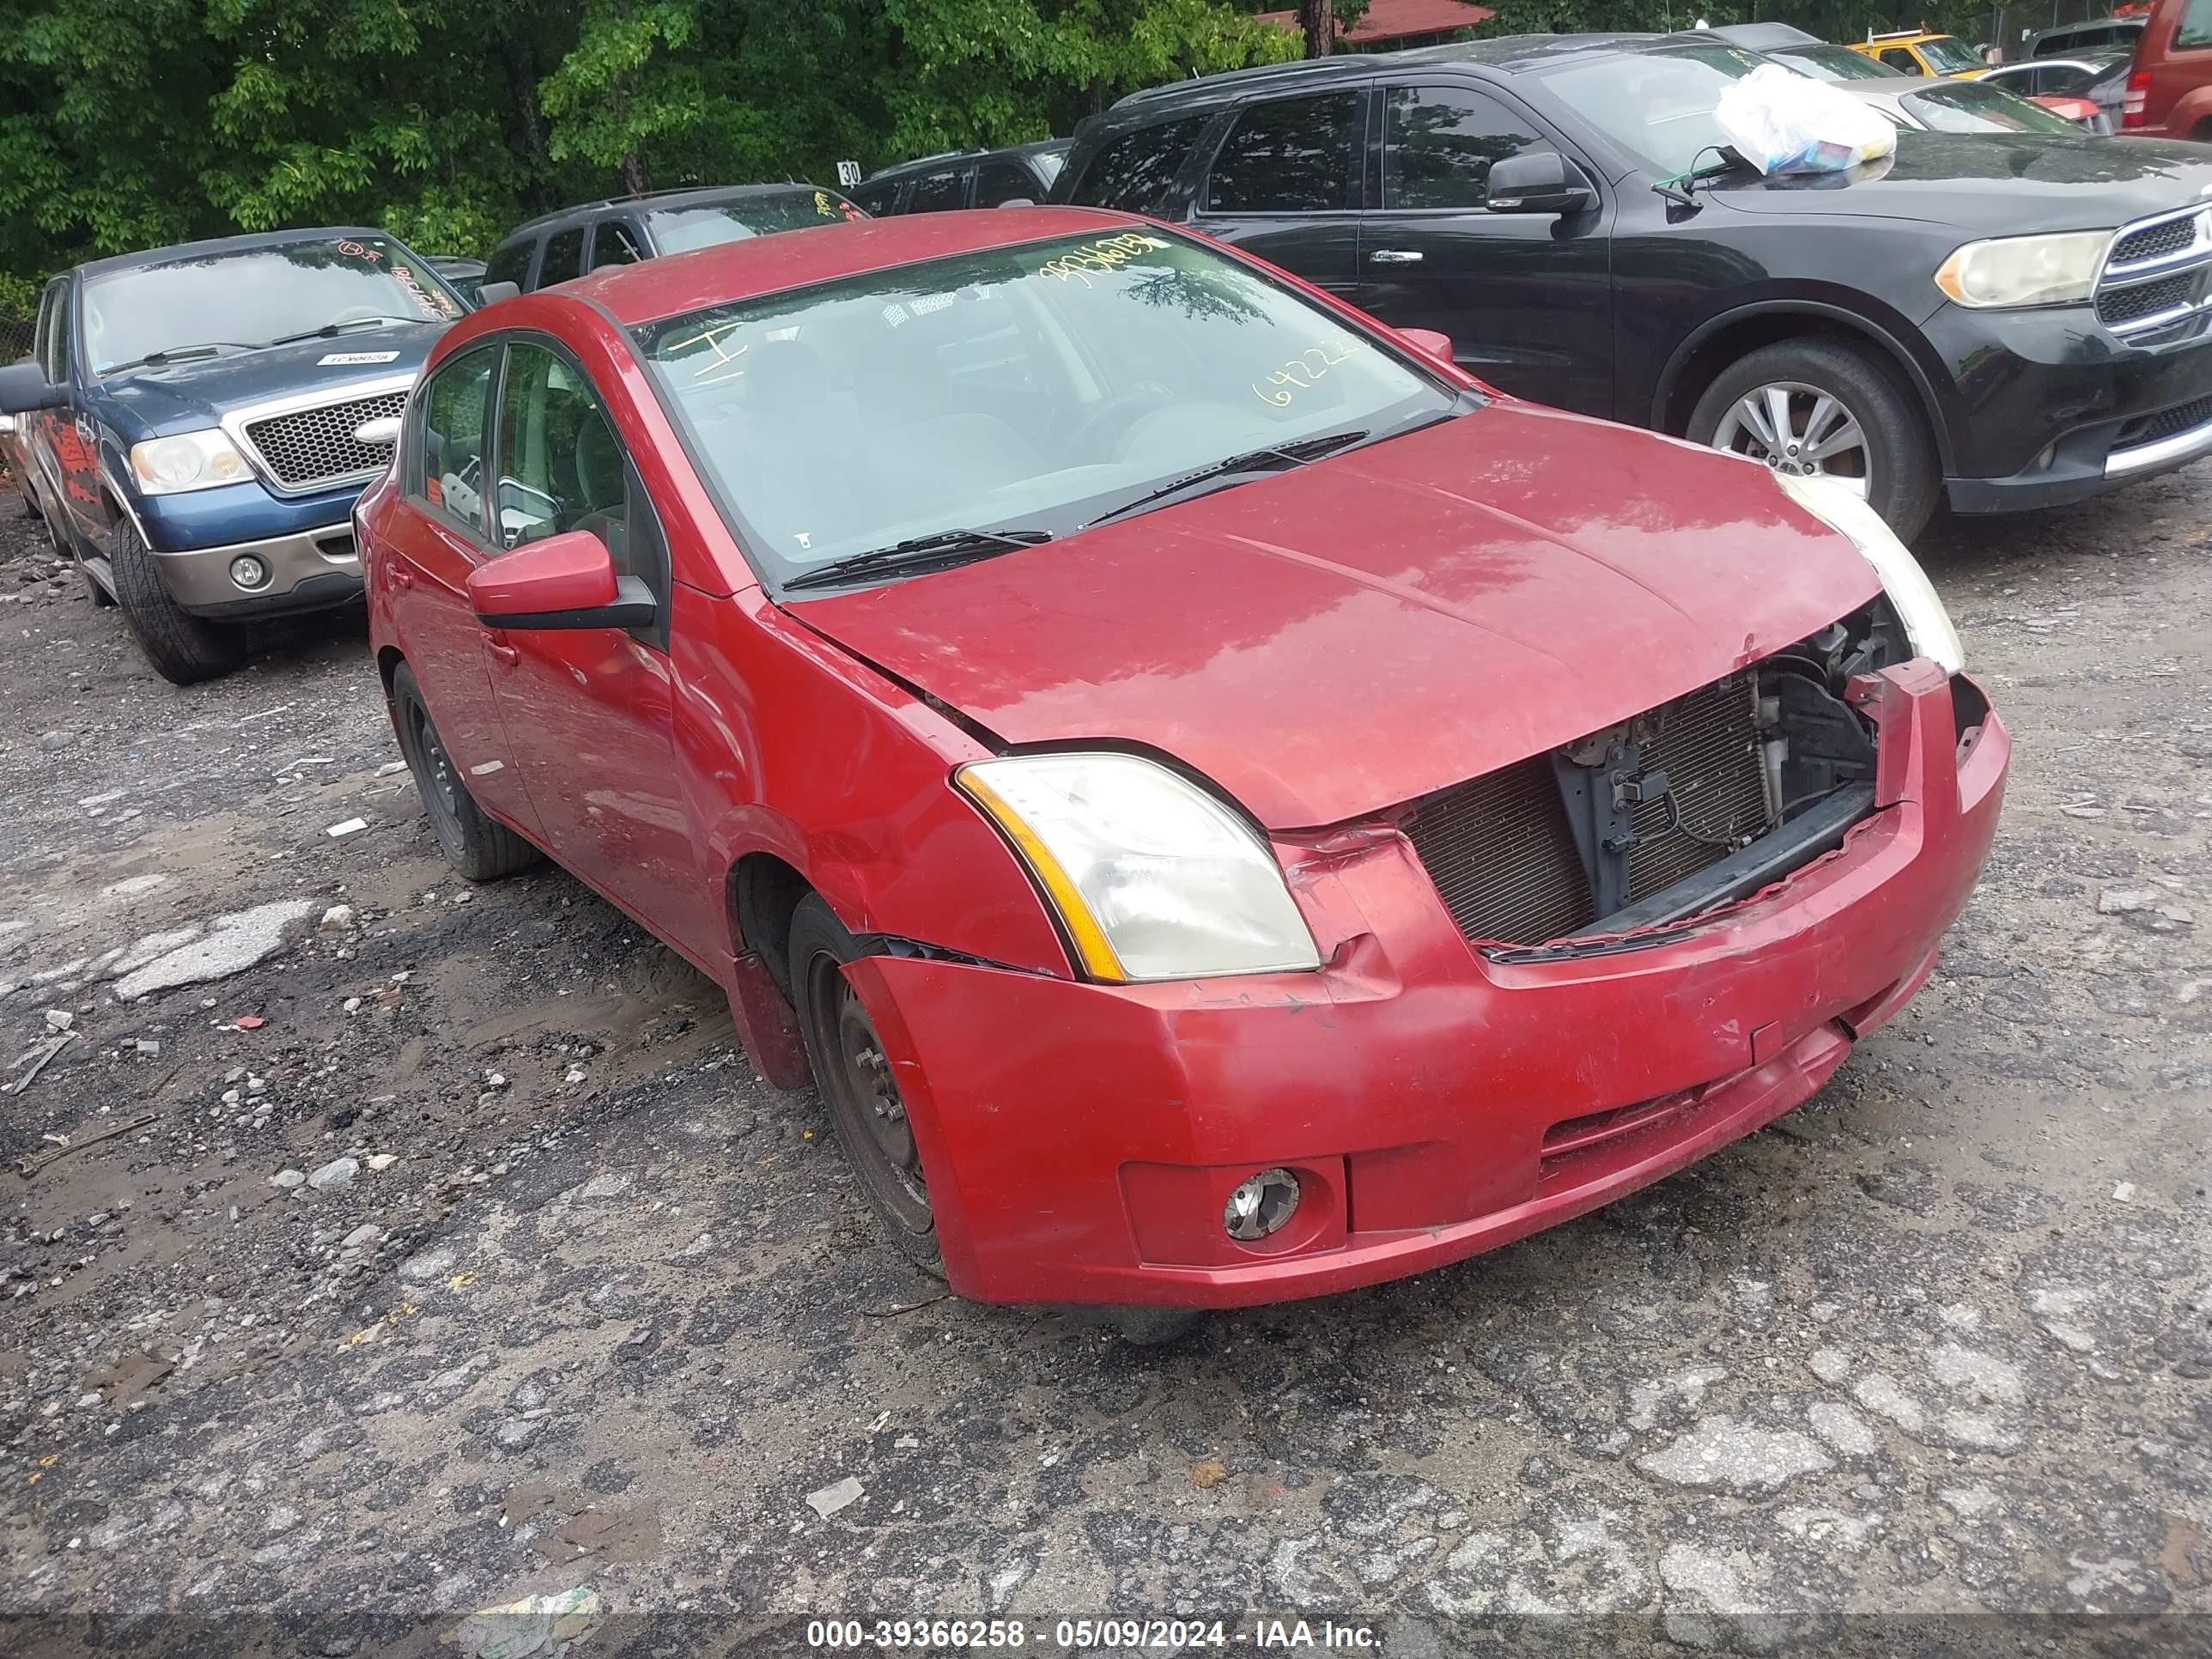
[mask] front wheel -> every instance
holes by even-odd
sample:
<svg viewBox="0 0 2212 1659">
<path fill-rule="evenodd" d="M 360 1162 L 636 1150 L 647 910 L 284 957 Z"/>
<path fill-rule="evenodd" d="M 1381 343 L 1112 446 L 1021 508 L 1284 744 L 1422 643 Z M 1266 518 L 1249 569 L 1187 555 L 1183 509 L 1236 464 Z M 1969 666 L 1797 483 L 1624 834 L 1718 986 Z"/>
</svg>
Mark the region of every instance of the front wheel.
<svg viewBox="0 0 2212 1659">
<path fill-rule="evenodd" d="M 1905 541 L 1923 530 L 1936 505 L 1939 466 L 1936 447 L 1922 412 L 1888 369 L 1863 349 L 1838 340 L 1810 339 L 1784 342 L 1753 351 L 1721 373 L 1700 398 L 1692 415 L 1687 434 L 1692 440 L 1760 462 L 1777 473 L 1823 477 L 1866 499 Z"/>
<path fill-rule="evenodd" d="M 867 1200 L 895 1244 L 916 1266 L 941 1279 L 944 1263 L 918 1146 L 884 1044 L 842 969 L 860 954 L 858 945 L 823 899 L 811 893 L 795 908 L 789 933 L 790 982 L 798 1022 L 817 1086 L 830 1109 L 837 1137 Z"/>
<path fill-rule="evenodd" d="M 147 659 L 163 678 L 179 686 L 223 675 L 237 665 L 243 653 L 236 635 L 182 609 L 163 585 L 154 559 L 127 517 L 119 520 L 108 538 L 108 558 L 119 608 Z"/>
</svg>

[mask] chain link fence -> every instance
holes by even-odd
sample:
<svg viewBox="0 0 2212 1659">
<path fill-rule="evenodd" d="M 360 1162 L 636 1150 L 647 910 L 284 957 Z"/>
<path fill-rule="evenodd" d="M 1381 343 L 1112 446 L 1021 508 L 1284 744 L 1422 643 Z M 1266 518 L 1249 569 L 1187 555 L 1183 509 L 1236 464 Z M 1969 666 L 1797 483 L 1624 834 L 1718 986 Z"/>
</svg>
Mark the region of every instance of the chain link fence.
<svg viewBox="0 0 2212 1659">
<path fill-rule="evenodd" d="M 19 313 L 0 306 L 0 365 L 13 363 L 32 354 L 34 317 L 30 312 Z"/>
</svg>

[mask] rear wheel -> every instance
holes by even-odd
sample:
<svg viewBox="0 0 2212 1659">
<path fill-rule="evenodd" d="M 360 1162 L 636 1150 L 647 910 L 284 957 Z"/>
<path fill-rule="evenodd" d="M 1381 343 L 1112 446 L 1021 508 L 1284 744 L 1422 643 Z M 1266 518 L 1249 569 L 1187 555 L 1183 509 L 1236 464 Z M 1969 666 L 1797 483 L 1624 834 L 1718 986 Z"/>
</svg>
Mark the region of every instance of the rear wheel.
<svg viewBox="0 0 2212 1659">
<path fill-rule="evenodd" d="M 152 557 L 127 516 L 120 519 L 108 538 L 108 559 L 118 599 L 125 619 L 151 665 L 173 684 L 189 684 L 222 675 L 234 668 L 243 654 L 241 644 L 232 632 L 183 611 L 164 586 Z"/>
<path fill-rule="evenodd" d="M 404 662 L 394 670 L 390 697 L 402 750 L 442 851 L 459 872 L 472 881 L 488 881 L 506 876 L 534 863 L 543 855 L 527 840 L 484 814 L 473 799 L 436 730 L 412 672 Z"/>
<path fill-rule="evenodd" d="M 941 1279 L 945 1270 L 919 1148 L 883 1042 L 842 969 L 860 954 L 856 942 L 819 896 L 809 893 L 796 907 L 789 932 L 790 981 L 798 1021 L 817 1086 L 830 1110 L 837 1138 L 868 1201 L 898 1249 L 917 1266 Z"/>
<path fill-rule="evenodd" d="M 1700 398 L 1690 419 L 1688 434 L 1693 441 L 1762 462 L 1775 472 L 1826 478 L 1869 501 L 1903 540 L 1910 540 L 1923 529 L 1936 506 L 1939 459 L 1925 420 L 1911 397 L 1870 353 L 1848 343 L 1825 339 L 1788 340 L 1753 352 L 1722 372 Z"/>
</svg>

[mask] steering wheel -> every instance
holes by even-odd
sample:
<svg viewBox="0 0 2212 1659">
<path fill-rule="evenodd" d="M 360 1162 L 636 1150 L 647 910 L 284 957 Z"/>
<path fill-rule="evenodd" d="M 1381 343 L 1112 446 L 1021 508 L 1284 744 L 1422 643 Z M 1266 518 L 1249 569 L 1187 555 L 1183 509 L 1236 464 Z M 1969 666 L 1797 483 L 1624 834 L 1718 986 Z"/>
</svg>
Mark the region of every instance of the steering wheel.
<svg viewBox="0 0 2212 1659">
<path fill-rule="evenodd" d="M 1063 446 L 1066 453 L 1079 461 L 1102 450 L 1113 450 L 1140 416 L 1174 401 L 1176 393 L 1158 381 L 1140 381 L 1107 400 L 1079 425 Z"/>
</svg>

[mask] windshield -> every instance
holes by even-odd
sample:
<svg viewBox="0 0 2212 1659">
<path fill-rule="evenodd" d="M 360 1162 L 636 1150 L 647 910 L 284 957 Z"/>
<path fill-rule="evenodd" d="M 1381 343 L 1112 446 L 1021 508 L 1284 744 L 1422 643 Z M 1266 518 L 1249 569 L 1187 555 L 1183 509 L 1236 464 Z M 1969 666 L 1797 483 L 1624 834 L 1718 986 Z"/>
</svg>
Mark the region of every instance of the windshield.
<svg viewBox="0 0 2212 1659">
<path fill-rule="evenodd" d="M 1946 35 L 1929 37 L 1916 43 L 1917 49 L 1923 60 L 1936 73 L 1946 75 L 1982 69 L 1988 66 L 1979 53 L 1956 38 Z"/>
<path fill-rule="evenodd" d="M 754 193 L 721 203 L 659 209 L 647 213 L 654 247 L 665 255 L 749 239 L 753 236 L 867 217 L 863 210 L 834 191 L 795 187 L 789 191 Z"/>
<path fill-rule="evenodd" d="M 1453 411 L 1458 400 L 1364 336 L 1249 269 L 1194 244 L 1148 230 L 1039 241 L 912 264 L 681 316 L 634 331 L 661 393 L 765 574 L 784 581 L 834 560 L 955 529 L 1029 529 L 1061 536 L 1207 465 L 1258 448 L 1350 432 L 1378 435 Z"/>
<path fill-rule="evenodd" d="M 2081 129 L 2057 113 L 2002 89 L 1970 82 L 1948 83 L 1905 95 L 1899 101 L 1929 131 L 1956 133 L 2024 132 L 2080 134 Z"/>
<path fill-rule="evenodd" d="M 1893 78 L 1902 78 L 1900 72 L 1865 54 L 1838 45 L 1824 44 L 1784 48 L 1775 52 L 1788 66 L 1818 79 L 1832 81 Z"/>
<path fill-rule="evenodd" d="M 1769 60 L 1759 54 L 1716 42 L 1595 59 L 1571 60 L 1546 76 L 1555 94 L 1607 135 L 1663 175 L 1688 172 L 1702 152 L 1727 143 L 1712 112 L 1723 89 Z"/>
<path fill-rule="evenodd" d="M 428 263 L 395 241 L 379 236 L 313 239 L 236 252 L 169 259 L 94 278 L 87 283 L 83 306 L 84 347 L 95 374 L 105 374 L 153 355 L 209 345 L 251 349 L 328 326 L 365 328 L 380 323 L 452 321 L 466 309 Z"/>
</svg>

